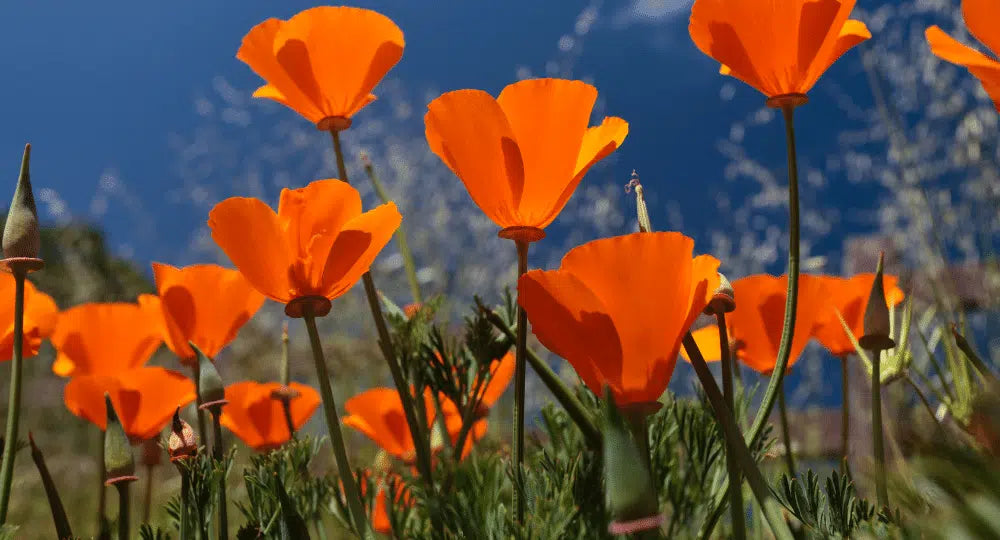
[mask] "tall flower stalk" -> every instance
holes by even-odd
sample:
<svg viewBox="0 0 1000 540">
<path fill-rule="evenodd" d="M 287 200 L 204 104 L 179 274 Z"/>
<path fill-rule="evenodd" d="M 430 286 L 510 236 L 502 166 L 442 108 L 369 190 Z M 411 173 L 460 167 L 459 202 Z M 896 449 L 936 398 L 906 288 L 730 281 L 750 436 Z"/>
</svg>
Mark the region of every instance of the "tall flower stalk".
<svg viewBox="0 0 1000 540">
<path fill-rule="evenodd" d="M 414 258 L 408 243 L 405 224 L 402 222 L 396 234 L 396 238 L 403 262 L 413 301 L 418 304 L 423 302 L 423 298 L 419 285 Z M 388 203 L 390 200 L 387 193 L 374 169 L 374 165 L 365 153 L 361 155 L 366 174 L 371 182 L 376 194 L 383 203 Z"/>
</svg>

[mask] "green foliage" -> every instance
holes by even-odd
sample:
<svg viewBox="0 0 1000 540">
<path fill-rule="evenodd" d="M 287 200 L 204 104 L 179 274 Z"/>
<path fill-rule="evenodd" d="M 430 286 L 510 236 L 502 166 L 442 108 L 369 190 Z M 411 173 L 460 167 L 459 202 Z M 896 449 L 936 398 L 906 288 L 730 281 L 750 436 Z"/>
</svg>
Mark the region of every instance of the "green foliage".
<svg viewBox="0 0 1000 540">
<path fill-rule="evenodd" d="M 221 477 L 227 476 L 232 465 L 236 449 L 229 450 L 221 462 L 214 460 L 204 447 L 200 447 L 195 456 L 179 460 L 175 462 L 182 475 L 187 475 L 189 482 L 185 500 L 180 492 L 165 505 L 173 528 L 179 531 L 182 511 L 186 513 L 190 530 L 200 530 L 202 535 L 208 535 L 213 525 L 213 518 L 217 510 L 218 492 Z"/>
<path fill-rule="evenodd" d="M 811 470 L 806 472 L 804 479 L 783 476 L 778 494 L 786 508 L 808 529 L 810 537 L 822 538 L 837 537 L 851 537 L 860 524 L 871 522 L 876 516 L 874 506 L 856 495 L 853 482 L 847 476 L 835 471 L 825 480 L 825 490 L 821 490 L 818 476 Z"/>
<path fill-rule="evenodd" d="M 164 530 L 158 527 L 155 528 L 149 524 L 142 524 L 139 530 L 140 540 L 170 540 L 171 536 Z"/>
</svg>

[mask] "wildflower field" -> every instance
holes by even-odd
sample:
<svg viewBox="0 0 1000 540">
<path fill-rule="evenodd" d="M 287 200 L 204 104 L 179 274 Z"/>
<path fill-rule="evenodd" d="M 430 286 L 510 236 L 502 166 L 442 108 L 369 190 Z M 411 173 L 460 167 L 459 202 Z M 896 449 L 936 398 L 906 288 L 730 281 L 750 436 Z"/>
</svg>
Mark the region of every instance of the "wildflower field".
<svg viewBox="0 0 1000 540">
<path fill-rule="evenodd" d="M 252 25 L 232 51 L 260 80 L 253 99 L 277 104 L 271 124 L 293 150 L 267 148 L 244 158 L 237 143 L 212 153 L 218 134 L 201 132 L 182 147 L 188 177 L 225 174 L 223 163 L 279 159 L 331 166 L 330 176 L 280 174 L 279 196 L 231 196 L 222 180 L 189 191 L 205 204 L 202 263 L 155 260 L 148 269 L 107 251 L 100 230 L 38 217 L 40 207 L 59 207 L 54 185 L 30 171 L 44 158 L 26 142 L 3 231 L 0 282 L 0 381 L 8 396 L 0 462 L 0 538 L 284 539 L 371 538 L 1000 538 L 1000 340 L 991 324 L 1000 302 L 1000 272 L 994 250 L 1000 233 L 1000 150 L 995 141 L 1000 95 L 1000 6 L 989 0 L 902 2 L 864 12 L 851 0 L 696 0 L 682 4 L 689 40 L 719 72 L 724 94 L 757 97 L 764 107 L 735 122 L 719 147 L 728 177 L 760 187 L 745 205 L 721 195 L 707 218 L 729 232 L 685 230 L 664 193 L 615 156 L 646 131 L 643 118 L 625 118 L 601 101 L 599 85 L 561 73 L 520 77 L 497 92 L 466 88 L 432 93 L 421 105 L 423 136 L 401 136 L 385 125 L 366 131 L 368 107 L 395 88 L 389 73 L 406 59 L 405 29 L 379 10 L 323 5 Z M 809 125 L 809 147 L 824 146 L 825 169 L 799 151 L 802 112 L 833 93 L 835 64 L 861 63 L 875 103 L 870 115 L 844 100 L 845 113 L 865 126 L 840 135 Z M 836 232 L 829 215 L 862 207 L 878 206 L 882 242 L 852 243 L 850 272 L 827 268 L 821 244 Z M 828 172 L 879 179 L 879 190 L 852 186 L 854 200 L 826 196 L 820 189 Z M 571 52 L 599 13 L 600 2 L 589 4 L 559 49 Z M 364 152 L 376 132 L 385 136 L 387 157 Z M 607 209 L 607 192 L 627 201 L 628 216 Z M 594 178 L 603 167 L 628 180 L 603 186 Z M 955 29 L 922 23 L 931 14 L 953 16 Z M 755 151 L 783 156 L 773 171 Z M 229 96 L 229 129 L 243 116 Z"/>
</svg>

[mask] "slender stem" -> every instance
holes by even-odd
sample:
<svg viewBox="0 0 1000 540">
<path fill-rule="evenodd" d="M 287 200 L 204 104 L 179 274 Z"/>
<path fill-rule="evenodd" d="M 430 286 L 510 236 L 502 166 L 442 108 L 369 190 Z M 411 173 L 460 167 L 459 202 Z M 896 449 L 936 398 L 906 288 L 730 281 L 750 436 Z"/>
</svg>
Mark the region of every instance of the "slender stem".
<svg viewBox="0 0 1000 540">
<path fill-rule="evenodd" d="M 14 269 L 14 276 L 16 285 L 15 295 L 13 341 L 13 355 L 12 360 L 8 411 L 2 458 L 0 465 L 0 524 L 6 523 L 13 477 L 13 468 L 17 444 L 21 398 L 23 363 L 23 326 L 25 283 L 26 273 L 22 270 Z"/>
<path fill-rule="evenodd" d="M 287 386 L 290 381 L 289 348 L 289 341 L 288 326 L 287 321 L 283 323 L 281 338 L 281 351 L 280 380 L 281 384 Z"/>
<path fill-rule="evenodd" d="M 369 528 L 362 501 L 355 478 L 349 463 L 344 442 L 334 396 L 332 390 L 321 344 L 313 315 L 307 312 L 304 317 L 312 348 L 315 366 L 317 373 L 327 426 L 330 436 L 334 455 L 352 519 L 359 534 L 368 535 Z"/>
<path fill-rule="evenodd" d="M 850 424 L 850 406 L 849 379 L 847 355 L 840 356 L 841 364 L 842 388 L 842 419 L 841 442 L 841 455 L 842 459 L 841 468 L 843 474 L 850 475 L 848 462 L 849 446 Z"/>
<path fill-rule="evenodd" d="M 591 448 L 601 448 L 601 434 L 586 408 L 552 369 L 532 349 L 526 349 L 526 356 L 534 371 L 573 420 L 581 431 Z M 511 341 L 516 341 L 516 337 L 513 331 L 506 322 L 477 298 L 478 309 L 482 310 L 488 320 Z"/>
<path fill-rule="evenodd" d="M 154 484 L 153 480 L 154 476 L 155 466 L 151 464 L 146 464 L 146 483 L 144 491 L 143 523 L 149 523 L 150 521 Z"/>
<path fill-rule="evenodd" d="M 104 482 L 106 475 L 105 464 L 104 466 L 105 451 L 103 441 L 103 432 L 99 429 L 97 432 L 99 441 L 97 465 L 98 473 L 98 486 L 99 484 L 96 518 L 96 525 L 97 537 L 101 537 L 104 531 L 105 519 L 106 500 L 107 496 Z"/>
<path fill-rule="evenodd" d="M 119 496 L 118 536 L 120 540 L 129 540 L 130 516 L 130 504 L 129 489 L 130 481 L 120 481 L 115 484 L 118 490 Z"/>
<path fill-rule="evenodd" d="M 284 396 L 280 401 L 282 408 L 284 420 L 289 431 L 291 441 L 292 440 L 297 440 L 297 435 L 290 408 L 290 398 Z"/>
<path fill-rule="evenodd" d="M 200 387 L 200 366 L 196 359 L 192 365 L 193 379 L 195 384 L 196 406 L 195 411 L 198 428 L 198 435 L 203 438 L 207 438 L 208 431 L 207 430 L 206 420 L 204 415 L 205 411 L 201 408 L 202 402 Z"/>
<path fill-rule="evenodd" d="M 792 534 L 782 514 L 780 506 L 763 477 L 754 459 L 745 443 L 717 385 L 692 335 L 689 331 L 684 337 L 683 344 L 704 390 L 711 404 L 717 420 L 721 427 L 729 445 L 735 450 L 735 456 L 739 462 L 751 490 L 763 509 L 764 514 L 773 533 L 778 540 L 793 539 Z"/>
<path fill-rule="evenodd" d="M 395 234 L 414 302 L 419 303 L 423 301 L 417 277 L 416 268 L 412 252 L 409 247 L 404 223 L 401 223 Z M 366 161 L 364 169 L 371 182 L 376 193 L 383 204 L 389 202 L 388 195 L 374 170 L 374 168 L 370 161 Z"/>
<path fill-rule="evenodd" d="M 886 508 L 888 504 L 888 499 L 886 482 L 885 459 L 882 416 L 880 372 L 881 350 L 872 350 L 872 377 L 871 381 L 872 393 L 872 417 L 873 445 L 875 465 L 876 494 L 879 508 Z"/>
<path fill-rule="evenodd" d="M 188 509 L 189 501 L 189 475 L 187 471 L 184 467 L 178 467 L 181 477 L 181 485 L 180 524 L 180 540 L 189 540 L 189 513 Z"/>
<path fill-rule="evenodd" d="M 389 367 L 395 385 L 402 402 L 404 413 L 416 451 L 418 470 L 428 486 L 433 486 L 430 450 L 430 437 L 423 437 L 423 431 L 427 428 L 426 423 L 422 424 L 418 423 L 414 411 L 415 407 L 409 388 L 397 359 L 392 340 L 382 312 L 377 290 L 370 272 L 366 272 L 362 278 L 369 305 L 379 338 L 379 345 Z M 338 131 L 331 129 L 331 134 L 340 180 L 349 183 Z"/>
<path fill-rule="evenodd" d="M 62 540 L 74 538 L 62 502 L 60 496 L 46 464 L 43 454 L 34 441 L 30 431 L 29 432 L 29 440 L 31 447 L 31 454 L 43 484 L 49 504 L 58 538 Z"/>
<path fill-rule="evenodd" d="M 789 425 L 784 385 L 782 383 L 778 396 L 779 412 L 782 431 L 783 443 L 785 447 L 785 458 L 789 476 L 793 478 L 796 476 L 796 468 L 793 451 Z"/>
<path fill-rule="evenodd" d="M 911 385 L 918 397 L 931 417 L 939 428 L 943 427 L 934 412 L 933 408 L 924 393 L 908 373 L 905 376 L 905 380 Z"/>
<path fill-rule="evenodd" d="M 513 429 L 514 469 L 517 485 L 522 486 L 523 482 L 522 467 L 524 459 L 524 409 L 525 397 L 526 365 L 527 315 L 523 307 L 519 304 L 517 310 L 515 372 L 514 384 L 515 396 Z M 515 240 L 518 259 L 518 279 L 527 272 L 527 263 L 529 243 L 523 240 Z M 522 524 L 524 517 L 524 501 L 518 488 L 513 490 L 517 522 Z"/>
<path fill-rule="evenodd" d="M 789 247 L 788 276 L 785 311 L 782 333 L 774 370 L 750 430 L 745 436 L 749 447 L 754 447 L 759 443 L 775 403 L 779 389 L 787 368 L 794 331 L 797 307 L 799 272 L 799 238 L 800 234 L 799 215 L 798 175 L 793 116 L 793 106 L 784 106 L 782 110 L 785 123 L 789 181 Z M 713 509 L 700 532 L 700 536 L 707 538 L 711 536 L 711 532 L 722 513 L 728 480 L 720 489 L 713 505 Z"/>
<path fill-rule="evenodd" d="M 220 465 L 224 466 L 224 446 L 220 419 L 221 413 L 221 406 L 211 408 L 213 428 L 213 458 Z M 225 472 L 220 477 L 219 484 L 219 539 L 224 540 L 228 539 L 228 519 L 226 475 Z"/>
<path fill-rule="evenodd" d="M 727 444 L 726 462 L 729 481 L 730 516 L 733 530 L 733 537 L 738 540 L 746 539 L 744 508 L 744 504 L 742 496 L 742 484 L 739 467 L 732 446 Z M 720 340 L 720 346 L 722 369 L 723 391 L 726 404 L 732 414 L 736 419 L 735 398 L 735 393 L 733 381 L 733 370 L 737 367 L 729 346 L 729 340 L 724 313 L 717 313 L 716 317 Z"/>
</svg>

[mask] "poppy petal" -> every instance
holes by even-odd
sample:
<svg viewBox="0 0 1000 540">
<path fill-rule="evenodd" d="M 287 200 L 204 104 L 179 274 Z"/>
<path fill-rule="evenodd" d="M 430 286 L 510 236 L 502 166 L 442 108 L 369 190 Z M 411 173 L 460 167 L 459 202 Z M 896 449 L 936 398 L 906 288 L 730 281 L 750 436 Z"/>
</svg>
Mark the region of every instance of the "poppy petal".
<svg viewBox="0 0 1000 540">
<path fill-rule="evenodd" d="M 208 225 L 212 231 L 212 237 L 243 275 L 259 292 L 276 301 L 286 303 L 292 299 L 289 278 L 290 257 L 282 226 L 276 213 L 260 200 L 252 198 L 233 197 L 218 203 L 209 213 Z"/>
<path fill-rule="evenodd" d="M 53 370 L 62 375 L 105 374 L 113 375 L 145 364 L 162 342 L 160 328 L 146 310 L 135 304 L 127 303 L 91 303 L 76 306 L 60 313 L 57 325 L 50 339 L 58 354 Z"/>
<path fill-rule="evenodd" d="M 706 362 L 716 362 L 721 360 L 721 345 L 719 337 L 719 331 L 717 325 L 710 325 L 698 329 L 691 332 L 694 341 Z M 690 358 L 685 348 L 681 346 L 680 354 L 686 361 L 690 362 Z"/>
<path fill-rule="evenodd" d="M 431 150 L 461 179 L 474 202 L 487 216 L 501 227 L 524 225 L 517 219 L 515 200 L 520 198 L 524 183 L 525 171 L 521 153 L 512 128 L 499 104 L 488 93 L 478 90 L 460 90 L 446 93 L 429 103 L 425 119 L 426 137 Z"/>
<path fill-rule="evenodd" d="M 992 0 L 962 0 L 961 4 L 964 21 L 969 30 L 978 40 L 984 44 L 995 54 L 1000 53 L 1000 27 L 997 26 L 996 22 L 1000 16 L 1000 7 Z"/>
<path fill-rule="evenodd" d="M 837 36 L 828 40 L 818 54 L 816 58 L 810 66 L 805 88 L 811 88 L 823 73 L 846 52 L 855 46 L 871 38 L 871 33 L 863 22 L 856 20 L 846 20 Z"/>
<path fill-rule="evenodd" d="M 937 56 L 947 61 L 964 66 L 978 79 L 1000 113 L 1000 63 L 985 55 L 957 41 L 936 26 L 932 26 L 926 30 L 925 34 L 932 52 Z"/>
<path fill-rule="evenodd" d="M 514 352 L 510 351 L 494 363 L 490 370 L 491 375 L 482 394 L 481 404 L 487 408 L 491 408 L 503 394 L 509 385 L 513 377 L 516 365 Z"/>
<path fill-rule="evenodd" d="M 353 218 L 346 223 L 330 249 L 323 272 L 323 290 L 328 298 L 334 299 L 352 287 L 371 266 L 379 252 L 384 248 L 400 225 L 402 218 L 394 202 L 389 202 Z"/>
</svg>

